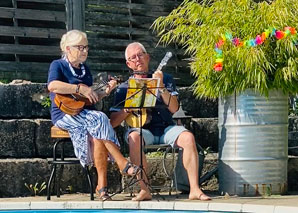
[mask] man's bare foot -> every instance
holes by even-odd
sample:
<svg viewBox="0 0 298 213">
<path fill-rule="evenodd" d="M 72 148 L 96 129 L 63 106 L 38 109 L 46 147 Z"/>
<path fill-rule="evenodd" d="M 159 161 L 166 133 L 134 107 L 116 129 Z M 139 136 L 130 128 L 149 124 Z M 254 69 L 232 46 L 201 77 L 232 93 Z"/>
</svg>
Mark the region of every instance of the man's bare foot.
<svg viewBox="0 0 298 213">
<path fill-rule="evenodd" d="M 150 192 L 142 189 L 136 197 L 132 198 L 133 201 L 140 201 L 151 200 L 152 198 L 152 196 Z"/>
<path fill-rule="evenodd" d="M 197 195 L 196 194 L 192 195 L 193 194 L 189 194 L 189 199 L 192 200 L 197 200 L 206 201 L 211 200 L 211 197 L 210 197 L 203 193 Z"/>
</svg>

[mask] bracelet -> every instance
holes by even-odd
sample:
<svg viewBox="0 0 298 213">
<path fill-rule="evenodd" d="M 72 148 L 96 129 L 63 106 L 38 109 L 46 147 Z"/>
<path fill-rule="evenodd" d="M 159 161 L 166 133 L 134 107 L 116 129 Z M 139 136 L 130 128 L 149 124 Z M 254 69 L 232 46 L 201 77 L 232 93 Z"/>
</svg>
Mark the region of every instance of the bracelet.
<svg viewBox="0 0 298 213">
<path fill-rule="evenodd" d="M 78 94 L 79 93 L 80 85 L 79 83 L 76 88 L 76 93 Z"/>
<path fill-rule="evenodd" d="M 166 88 L 161 88 L 163 89 L 159 89 L 159 91 L 162 95 L 163 94 L 168 91 Z"/>
</svg>

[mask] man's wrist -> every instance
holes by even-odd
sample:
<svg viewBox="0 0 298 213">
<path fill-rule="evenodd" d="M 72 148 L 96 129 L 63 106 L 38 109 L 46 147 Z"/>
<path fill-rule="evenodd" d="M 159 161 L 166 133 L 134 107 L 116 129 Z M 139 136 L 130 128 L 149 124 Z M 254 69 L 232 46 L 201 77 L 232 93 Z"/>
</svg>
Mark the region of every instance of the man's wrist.
<svg viewBox="0 0 298 213">
<path fill-rule="evenodd" d="M 161 88 L 160 87 L 159 91 L 162 95 L 163 94 L 168 91 L 165 87 Z"/>
</svg>

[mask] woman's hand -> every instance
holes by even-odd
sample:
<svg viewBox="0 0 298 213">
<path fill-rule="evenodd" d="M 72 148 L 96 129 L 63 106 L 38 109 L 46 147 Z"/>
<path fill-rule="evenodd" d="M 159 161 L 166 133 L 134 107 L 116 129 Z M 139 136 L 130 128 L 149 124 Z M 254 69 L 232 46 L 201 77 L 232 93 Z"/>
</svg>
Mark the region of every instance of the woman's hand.
<svg viewBox="0 0 298 213">
<path fill-rule="evenodd" d="M 86 86 L 88 85 L 80 84 L 79 93 L 85 97 L 89 99 L 89 101 L 93 104 L 99 101 L 99 98 L 96 92 L 91 89 L 93 88 Z"/>
<path fill-rule="evenodd" d="M 112 80 L 109 81 L 105 91 L 108 96 L 114 88 L 115 89 L 117 85 L 117 81 L 112 79 Z"/>
</svg>

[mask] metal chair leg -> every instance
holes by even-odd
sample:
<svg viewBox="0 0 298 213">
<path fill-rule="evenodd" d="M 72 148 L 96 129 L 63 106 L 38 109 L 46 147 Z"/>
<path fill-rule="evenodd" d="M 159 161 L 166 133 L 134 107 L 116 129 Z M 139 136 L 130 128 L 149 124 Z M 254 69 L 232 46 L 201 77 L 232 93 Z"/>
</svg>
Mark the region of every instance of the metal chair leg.
<svg viewBox="0 0 298 213">
<path fill-rule="evenodd" d="M 54 164 L 52 164 L 52 169 L 51 173 L 47 186 L 47 200 L 50 200 L 51 198 L 51 187 L 53 179 L 54 178 L 55 180 L 56 172 L 56 165 Z"/>
<path fill-rule="evenodd" d="M 174 182 L 175 186 L 175 190 L 176 198 L 178 198 L 178 192 L 177 179 L 175 168 L 174 169 L 174 175 L 173 173 L 174 177 L 174 181 L 172 180 Z"/>
<path fill-rule="evenodd" d="M 66 164 L 79 164 L 79 160 L 65 160 L 64 157 L 64 143 L 67 140 L 63 139 L 56 142 L 55 143 L 53 147 L 53 161 L 49 163 L 52 164 L 52 169 L 50 177 L 48 182 L 47 189 L 47 200 L 51 200 L 51 193 L 53 181 L 54 179 L 54 186 L 56 186 L 56 193 L 57 197 L 60 197 L 60 183 L 63 172 L 64 166 Z M 88 167 L 83 167 L 83 171 L 84 170 L 87 177 L 88 182 L 90 190 L 90 199 L 94 201 L 93 185 L 91 175 L 89 171 Z M 57 158 L 58 154 L 58 147 L 60 143 L 61 145 L 61 153 L 60 157 Z M 59 171 L 57 171 L 57 165 L 60 165 Z"/>
<path fill-rule="evenodd" d="M 176 150 L 177 149 L 170 146 L 168 147 L 167 147 L 164 153 L 163 158 L 163 169 L 167 177 L 171 179 L 171 181 L 169 189 L 169 195 L 171 195 L 173 185 L 175 187 L 176 197 L 177 195 L 177 184 L 175 168 L 176 168 L 176 161 L 175 156 Z M 171 161 L 172 167 L 172 171 L 170 172 L 167 171 L 166 161 L 166 157 L 168 153 L 170 153 L 171 150 L 172 152 L 171 151 L 172 157 Z"/>
<path fill-rule="evenodd" d="M 60 183 L 63 172 L 64 167 L 63 163 L 60 167 L 60 170 L 58 174 L 56 186 L 57 186 L 57 190 L 56 188 L 57 192 L 57 197 L 60 197 Z"/>
<path fill-rule="evenodd" d="M 63 174 L 64 166 L 64 165 L 63 163 L 60 167 L 60 170 L 58 174 L 57 182 L 56 186 L 57 184 L 57 197 L 60 197 L 61 193 L 60 195 L 60 186 L 61 178 Z M 65 140 L 61 140 L 63 141 L 56 143 L 58 144 L 62 144 L 60 145 L 61 147 L 61 156 L 60 158 L 63 162 L 64 160 L 64 146 Z M 57 151 L 56 149 L 55 151 Z"/>
<path fill-rule="evenodd" d="M 85 166 L 84 168 L 85 174 L 86 174 L 89 185 L 90 193 L 90 200 L 94 200 L 93 185 L 93 184 L 90 173 L 88 166 Z"/>
</svg>

